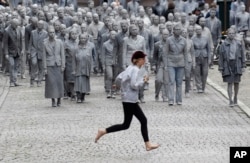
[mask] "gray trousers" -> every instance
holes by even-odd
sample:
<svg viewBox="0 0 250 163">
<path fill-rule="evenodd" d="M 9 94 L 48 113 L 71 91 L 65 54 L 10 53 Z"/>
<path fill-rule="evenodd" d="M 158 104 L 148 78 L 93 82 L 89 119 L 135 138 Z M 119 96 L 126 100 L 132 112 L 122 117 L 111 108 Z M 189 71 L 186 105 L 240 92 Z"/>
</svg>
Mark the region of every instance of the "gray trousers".
<svg viewBox="0 0 250 163">
<path fill-rule="evenodd" d="M 31 80 L 35 80 L 36 77 L 38 80 L 38 82 L 41 82 L 43 78 L 44 74 L 43 64 L 42 60 L 41 60 L 36 57 L 32 57 L 31 60 L 31 70 L 30 77 L 31 75 Z"/>
<path fill-rule="evenodd" d="M 168 86 L 169 80 L 168 70 L 167 69 L 163 67 L 159 67 L 156 74 L 155 79 L 155 96 L 159 96 L 160 91 L 162 90 L 162 97 L 163 99 L 167 99 L 169 97 L 168 93 L 168 89 L 169 85 Z"/>
<path fill-rule="evenodd" d="M 105 68 L 105 73 L 104 80 L 106 93 L 107 92 L 113 91 L 112 88 L 113 83 L 114 85 L 115 75 L 115 66 L 113 65 L 106 65 Z"/>
<path fill-rule="evenodd" d="M 185 93 L 189 93 L 189 91 L 191 88 L 191 82 L 190 84 L 191 78 L 192 66 L 192 62 L 188 62 L 187 66 L 185 68 Z"/>
<path fill-rule="evenodd" d="M 17 81 L 17 74 L 19 62 L 19 59 L 20 61 L 19 57 L 17 57 L 9 56 L 9 65 L 10 79 L 10 83 L 16 83 Z"/>
<path fill-rule="evenodd" d="M 184 73 L 184 67 L 168 67 L 169 79 L 169 85 L 170 83 L 169 90 L 169 102 L 174 102 L 174 96 L 175 98 L 176 103 L 181 102 L 182 102 L 182 84 Z M 176 89 L 176 93 L 175 91 Z"/>
<path fill-rule="evenodd" d="M 3 54 L 4 56 L 3 52 L 2 41 L 0 41 L 0 60 L 1 70 L 3 67 Z"/>
<path fill-rule="evenodd" d="M 217 53 L 216 49 L 217 45 L 215 44 L 214 43 L 214 47 L 211 58 L 211 65 L 208 66 L 213 66 L 214 64 L 214 56 L 216 55 L 217 58 L 217 54 L 215 53 Z"/>
<path fill-rule="evenodd" d="M 20 59 L 18 67 L 18 74 L 19 72 L 22 76 L 23 75 L 25 74 L 26 62 L 26 55 L 27 57 L 26 52 L 25 54 L 20 56 Z"/>
<path fill-rule="evenodd" d="M 25 73 L 26 65 L 26 61 L 27 57 L 26 53 L 20 57 L 20 72 L 23 76 Z"/>
<path fill-rule="evenodd" d="M 94 40 L 94 42 L 96 49 L 96 59 L 95 57 L 96 60 L 97 72 L 96 71 L 95 69 L 94 72 L 95 73 L 99 73 L 103 73 L 102 61 L 101 54 L 99 53 L 101 53 L 99 49 L 97 48 L 100 48 L 97 40 Z"/>
<path fill-rule="evenodd" d="M 197 90 L 203 90 L 204 92 L 205 88 L 208 74 L 208 58 L 206 57 L 198 56 L 200 57 L 196 57 L 195 75 L 195 78 Z"/>
</svg>

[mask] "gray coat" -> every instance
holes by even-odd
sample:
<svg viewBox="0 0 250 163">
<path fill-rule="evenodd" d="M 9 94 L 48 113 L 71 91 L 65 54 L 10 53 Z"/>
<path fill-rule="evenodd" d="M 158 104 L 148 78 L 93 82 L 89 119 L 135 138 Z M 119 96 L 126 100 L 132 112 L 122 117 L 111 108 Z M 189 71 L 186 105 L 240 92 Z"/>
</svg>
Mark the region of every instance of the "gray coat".
<svg viewBox="0 0 250 163">
<path fill-rule="evenodd" d="M 20 56 L 22 48 L 21 50 L 21 47 L 22 43 L 20 42 L 22 41 L 20 31 L 19 32 L 16 28 L 16 31 L 13 30 L 11 26 L 9 26 L 5 29 L 3 41 L 4 43 L 4 54 L 7 55 L 14 57 Z"/>
<path fill-rule="evenodd" d="M 139 3 L 137 2 L 133 3 L 133 1 L 131 1 L 127 3 L 127 10 L 130 15 L 131 17 L 131 15 L 138 16 L 139 7 Z"/>
<path fill-rule="evenodd" d="M 139 32 L 139 35 L 143 37 L 144 37 L 146 44 L 146 51 L 147 49 L 146 54 L 151 57 L 149 58 L 153 57 L 151 56 L 153 52 L 154 41 L 152 35 L 150 31 L 146 29 L 143 29 L 143 30 Z"/>
<path fill-rule="evenodd" d="M 64 44 L 65 52 L 65 73 L 64 71 L 66 79 L 65 80 L 69 82 L 74 82 L 75 78 L 73 74 L 72 76 L 73 68 L 73 59 L 76 54 L 76 53 L 78 49 L 78 43 L 77 41 L 67 40 L 67 42 L 66 40 Z"/>
<path fill-rule="evenodd" d="M 165 61 L 165 65 L 163 62 L 163 58 L 166 54 L 166 50 L 165 52 L 166 49 L 164 48 L 164 44 L 167 44 L 162 42 L 164 41 L 160 41 L 156 42 L 154 46 L 153 59 L 155 63 L 157 71 L 160 67 L 165 67 L 164 65 L 168 66 L 167 65 L 167 60 L 166 60 Z M 166 56 L 165 58 L 166 59 Z"/>
<path fill-rule="evenodd" d="M 0 24 L 0 64 L 2 62 L 3 52 L 3 39 L 5 28 L 5 23 L 1 23 L 3 24 Z"/>
<path fill-rule="evenodd" d="M 37 28 L 35 27 L 30 24 L 26 26 L 25 29 L 25 47 L 27 50 L 30 49 L 29 44 L 30 39 L 31 35 L 31 32 Z"/>
<path fill-rule="evenodd" d="M 0 43 L 2 41 L 5 29 L 5 23 L 1 23 L 0 26 Z"/>
<path fill-rule="evenodd" d="M 65 24 L 67 28 L 71 26 L 72 26 L 72 22 L 71 17 L 66 17 L 66 16 L 63 18 L 59 18 L 54 21 L 58 21 L 57 20 L 63 24 Z"/>
<path fill-rule="evenodd" d="M 76 76 L 82 76 L 82 75 L 86 76 L 90 76 L 92 64 L 92 56 L 96 54 L 93 53 L 95 53 L 94 48 L 87 45 L 84 47 L 79 46 L 78 50 L 77 50 L 76 54 L 73 58 L 72 63 L 73 68 L 73 72 L 75 75 Z"/>
<path fill-rule="evenodd" d="M 45 98 L 58 98 L 63 97 L 64 92 L 63 81 L 63 71 L 65 67 L 65 60 L 64 49 L 62 41 L 58 39 L 55 39 L 53 45 L 49 40 L 49 38 L 48 38 L 44 40 L 43 57 L 43 66 L 46 71 L 47 69 L 47 73 L 45 83 Z"/>
<path fill-rule="evenodd" d="M 169 36 L 166 46 L 166 54 L 168 54 L 163 56 L 165 66 L 172 67 L 185 67 L 187 62 L 186 63 L 187 57 L 187 46 L 186 39 L 180 36 L 178 41 L 176 41 L 175 36 L 171 36 L 170 38 Z"/>
<path fill-rule="evenodd" d="M 123 52 L 123 48 L 124 38 L 128 36 L 128 33 L 125 33 L 121 32 L 117 34 L 114 42 L 114 48 L 113 52 L 116 59 L 116 63 L 122 67 L 123 60 L 122 56 Z"/>
<path fill-rule="evenodd" d="M 217 18 L 213 18 L 215 19 L 214 22 L 215 20 L 213 27 L 211 23 L 211 18 L 212 17 L 206 19 L 206 27 L 208 27 L 211 32 L 213 43 L 215 45 L 219 44 L 218 43 L 218 39 L 221 38 L 221 21 Z"/>
<path fill-rule="evenodd" d="M 187 14 L 192 13 L 195 8 L 198 8 L 198 3 L 197 2 L 193 0 L 191 3 L 188 1 L 185 2 L 183 6 L 183 11 Z"/>
<path fill-rule="evenodd" d="M 136 51 L 140 50 L 141 51 L 146 52 L 146 45 L 144 37 L 143 37 L 139 35 L 137 35 L 137 39 L 135 39 L 135 40 L 130 37 L 128 37 L 124 38 L 123 49 L 123 66 L 126 67 L 124 66 L 129 66 L 131 64 L 131 60 L 132 54 Z"/>
<path fill-rule="evenodd" d="M 231 74 L 229 67 L 229 61 L 230 47 L 230 43 L 228 39 L 226 39 L 222 44 L 220 48 L 219 65 L 219 71 L 222 71 L 222 76 L 226 76 Z M 245 59 L 244 50 L 242 43 L 240 41 L 236 41 L 237 45 L 236 49 L 236 58 L 235 56 L 236 62 L 236 74 L 242 74 L 242 68 L 244 68 L 246 67 L 245 63 Z"/>
<path fill-rule="evenodd" d="M 105 68 L 105 66 L 114 65 L 115 61 L 115 58 L 113 52 L 113 45 L 109 39 L 108 41 L 107 41 L 103 44 L 102 51 L 102 63 Z"/>
<path fill-rule="evenodd" d="M 63 68 L 65 68 L 65 57 L 63 44 L 61 40 L 57 39 L 55 39 L 55 45 L 54 50 L 50 43 L 49 38 L 48 38 L 44 40 L 43 55 L 43 63 L 44 69 L 47 69 L 47 67 L 52 66 L 59 66 Z"/>
<path fill-rule="evenodd" d="M 59 0 L 58 5 L 61 7 L 69 6 L 73 6 L 75 11 L 77 11 L 78 5 L 77 0 Z"/>
<path fill-rule="evenodd" d="M 236 14 L 235 20 L 235 24 L 238 32 L 242 31 L 246 31 L 249 30 L 250 24 L 250 16 L 248 12 L 243 12 L 245 13 L 240 12 Z"/>
<path fill-rule="evenodd" d="M 32 59 L 32 57 L 36 57 L 41 60 L 42 60 L 43 50 L 43 44 L 44 40 L 48 37 L 47 32 L 44 30 L 42 30 L 39 34 L 38 30 L 33 30 L 31 33 L 31 35 L 29 43 L 29 49 L 30 47 L 29 51 Z"/>
<path fill-rule="evenodd" d="M 195 35 L 192 39 L 194 46 L 195 57 L 201 57 L 199 56 L 206 57 L 208 58 L 209 61 L 211 57 L 211 47 L 209 42 L 207 38 L 202 36 L 200 38 L 196 36 Z"/>
</svg>

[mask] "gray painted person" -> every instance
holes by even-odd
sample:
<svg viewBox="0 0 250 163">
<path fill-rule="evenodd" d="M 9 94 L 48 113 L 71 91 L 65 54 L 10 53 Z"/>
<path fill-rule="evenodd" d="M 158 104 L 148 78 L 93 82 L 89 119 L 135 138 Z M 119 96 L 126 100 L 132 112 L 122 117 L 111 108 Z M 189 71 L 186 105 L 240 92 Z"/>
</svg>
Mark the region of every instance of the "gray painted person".
<svg viewBox="0 0 250 163">
<path fill-rule="evenodd" d="M 245 61 L 245 53 L 243 45 L 241 42 L 235 39 L 236 35 L 236 31 L 232 28 L 231 27 L 228 31 L 228 36 L 222 44 L 220 48 L 219 65 L 219 70 L 222 74 L 223 82 L 227 83 L 227 88 L 229 100 L 229 105 L 230 107 L 237 106 L 238 104 L 238 98 L 239 84 L 241 80 L 241 77 L 244 71 L 246 66 Z M 234 87 L 234 96 L 233 93 L 233 85 Z"/>
<path fill-rule="evenodd" d="M 167 42 L 167 38 L 169 37 L 169 33 L 167 29 L 164 29 L 162 33 L 162 37 L 160 41 L 156 42 L 154 46 L 153 59 L 155 62 L 156 69 L 155 84 L 155 101 L 159 101 L 159 95 L 161 90 L 162 92 L 162 98 L 163 102 L 167 102 L 168 98 L 168 87 L 169 77 L 167 67 L 167 63 L 166 56 L 164 61 L 163 57 L 167 55 L 165 49 L 166 51 L 165 47 Z M 165 60 L 165 64 L 164 62 Z"/>
<path fill-rule="evenodd" d="M 189 33 L 191 29 L 192 31 L 192 27 L 187 30 L 188 29 L 183 29 L 182 34 L 183 37 L 186 38 L 187 44 L 187 58 L 186 63 L 187 61 L 186 65 L 187 65 L 185 68 L 185 95 L 187 98 L 190 97 L 190 93 L 189 92 L 191 88 L 191 82 L 190 84 L 191 78 L 191 73 L 193 68 L 194 70 L 195 65 L 195 61 L 194 48 L 193 42 L 188 36 L 188 31 Z"/>
<path fill-rule="evenodd" d="M 88 42 L 88 34 L 86 33 L 84 33 L 79 36 L 79 43 L 78 48 L 76 54 L 73 58 L 73 63 L 72 61 L 73 68 L 73 72 L 71 73 L 75 76 L 75 80 L 74 91 L 76 92 L 77 96 L 77 103 L 82 103 L 85 99 L 85 94 L 90 92 L 90 78 L 91 70 L 92 58 L 95 54 L 95 50 L 93 46 L 92 47 L 93 43 Z"/>
<path fill-rule="evenodd" d="M 120 22 L 121 30 L 122 31 L 117 34 L 115 39 L 113 52 L 116 59 L 116 71 L 115 76 L 116 76 L 121 72 L 126 69 L 125 68 L 123 65 L 123 48 L 124 38 L 128 36 L 128 22 L 125 20 L 124 20 Z"/>
<path fill-rule="evenodd" d="M 65 91 L 68 97 L 71 97 L 72 102 L 74 100 L 75 100 L 74 84 L 75 80 L 75 76 L 73 74 L 72 76 L 73 68 L 73 59 L 76 54 L 78 47 L 78 42 L 77 38 L 78 34 L 76 29 L 74 28 L 70 31 L 69 35 L 69 39 L 65 41 L 64 45 L 65 51 L 65 64 L 64 79 L 66 87 L 65 89 L 66 89 Z"/>
<path fill-rule="evenodd" d="M 113 52 L 114 44 L 115 37 L 117 33 L 115 31 L 111 31 L 109 34 L 109 39 L 103 44 L 102 51 L 102 55 L 101 53 L 102 59 L 102 64 L 104 69 L 104 73 L 105 77 L 104 76 L 105 84 L 105 90 L 107 94 L 107 98 L 113 98 L 115 97 L 114 93 L 115 91 L 113 85 L 114 85 L 115 77 L 115 57 Z"/>
<path fill-rule="evenodd" d="M 23 49 L 21 49 L 22 46 L 21 39 L 22 41 L 20 32 L 18 29 L 19 22 L 18 19 L 12 19 L 9 26 L 5 29 L 3 41 L 4 43 L 4 53 L 6 58 L 9 62 L 10 81 L 10 87 L 20 86 L 19 85 L 17 82 L 17 72 L 21 54 Z"/>
<path fill-rule="evenodd" d="M 140 51 L 138 50 L 145 52 L 146 50 L 146 43 L 144 37 L 138 35 L 138 27 L 135 25 L 131 25 L 129 28 L 129 36 L 125 38 L 124 37 L 123 50 L 123 65 L 124 69 L 130 65 L 131 64 L 131 60 L 132 54 L 136 51 Z M 145 103 L 144 98 L 144 91 L 145 87 L 147 90 L 147 84 L 149 83 L 146 83 L 142 86 L 144 87 L 140 87 L 139 92 L 139 99 L 141 103 Z M 146 64 L 141 68 L 139 72 L 141 75 L 142 76 L 148 76 L 147 65 L 148 60 L 147 62 L 146 60 Z"/>
<path fill-rule="evenodd" d="M 218 43 L 220 42 L 221 36 L 221 22 L 216 16 L 216 9 L 212 8 L 210 10 L 210 17 L 206 19 L 206 27 L 209 28 L 209 29 L 211 33 L 214 47 L 217 47 Z M 214 50 L 211 57 L 211 63 L 212 65 L 214 61 L 214 57 L 216 48 L 214 48 Z"/>
<path fill-rule="evenodd" d="M 237 31 L 238 32 L 247 32 L 250 28 L 250 17 L 249 13 L 244 10 L 246 10 L 246 6 L 244 5 L 239 6 L 241 7 L 241 11 L 236 14 L 235 19 L 235 23 Z"/>
<path fill-rule="evenodd" d="M 178 105 L 182 105 L 182 82 L 184 74 L 184 69 L 187 65 L 186 66 L 187 60 L 187 46 L 186 39 L 181 36 L 182 30 L 180 25 L 176 24 L 173 29 L 173 36 L 170 36 L 167 41 L 166 48 L 166 54 L 163 59 L 165 60 L 164 62 L 168 68 L 169 78 L 169 85 L 170 83 L 169 90 L 169 104 L 170 106 L 174 105 L 174 100 Z"/>
<path fill-rule="evenodd" d="M 37 78 L 37 86 L 41 86 L 41 82 L 43 78 L 44 74 L 43 63 L 43 41 L 48 37 L 47 33 L 44 29 L 44 23 L 41 19 L 37 24 L 37 29 L 32 31 L 29 43 L 29 51 L 30 57 L 29 55 L 31 66 L 31 72 L 30 77 L 31 75 L 30 82 L 30 86 L 33 87 L 35 78 Z"/>
<path fill-rule="evenodd" d="M 55 38 L 55 30 L 53 26 L 49 26 L 48 29 L 48 35 L 49 37 L 44 40 L 43 53 L 43 65 L 45 76 L 45 98 L 50 98 L 52 101 L 52 107 L 60 106 L 61 104 L 61 99 L 64 95 L 63 74 L 65 67 L 65 57 L 63 44 L 61 40 Z M 57 99 L 57 104 L 55 100 L 55 99 Z"/>
<path fill-rule="evenodd" d="M 207 79 L 208 73 L 208 67 L 211 61 L 211 48 L 210 43 L 207 37 L 202 36 L 202 28 L 199 26 L 197 26 L 196 29 L 196 35 L 192 38 L 194 46 L 195 54 L 195 76 L 196 86 L 199 94 L 200 93 L 204 93 Z"/>
</svg>

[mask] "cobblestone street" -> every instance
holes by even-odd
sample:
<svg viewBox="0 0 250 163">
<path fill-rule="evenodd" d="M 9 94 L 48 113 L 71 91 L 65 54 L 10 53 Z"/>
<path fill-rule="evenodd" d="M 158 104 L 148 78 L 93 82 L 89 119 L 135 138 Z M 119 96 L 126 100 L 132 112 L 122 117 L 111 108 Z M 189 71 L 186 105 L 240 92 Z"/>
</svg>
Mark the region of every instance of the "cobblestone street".
<svg viewBox="0 0 250 163">
<path fill-rule="evenodd" d="M 78 104 L 74 101 L 67 100 L 63 100 L 61 107 L 52 108 L 50 99 L 44 99 L 44 86 L 31 88 L 29 86 L 29 80 L 20 80 L 21 87 L 8 88 L 8 93 L 4 100 L 0 109 L 0 162 L 9 163 L 13 162 L 18 163 L 50 163 L 55 162 L 70 163 L 91 163 L 98 162 L 119 163 L 123 162 L 130 163 L 221 163 L 229 163 L 229 146 L 250 146 L 250 118 L 238 107 L 232 108 L 228 107 L 228 100 L 213 88 L 207 84 L 206 93 L 202 94 L 192 93 L 190 98 L 183 97 L 183 105 L 170 107 L 166 103 L 154 101 L 154 77 L 152 76 L 150 80 L 150 87 L 145 96 L 146 104 L 140 104 L 148 119 L 148 124 L 150 140 L 161 144 L 159 149 L 148 152 L 145 149 L 142 137 L 140 131 L 140 125 L 135 116 L 130 127 L 128 130 L 106 135 L 100 139 L 98 143 L 94 143 L 94 139 L 98 128 L 108 127 L 110 125 L 123 122 L 122 104 L 121 106 L 120 96 L 115 99 L 106 99 L 103 87 L 103 77 L 91 77 L 91 93 L 83 104 Z M 5 78 L 1 76 L 1 96 L 3 96 Z M 218 79 L 218 74 L 214 74 L 216 70 L 212 70 L 210 78 Z M 249 91 L 246 93 L 241 87 L 239 94 L 249 97 Z M 246 72 L 248 76 L 250 72 Z"/>
</svg>

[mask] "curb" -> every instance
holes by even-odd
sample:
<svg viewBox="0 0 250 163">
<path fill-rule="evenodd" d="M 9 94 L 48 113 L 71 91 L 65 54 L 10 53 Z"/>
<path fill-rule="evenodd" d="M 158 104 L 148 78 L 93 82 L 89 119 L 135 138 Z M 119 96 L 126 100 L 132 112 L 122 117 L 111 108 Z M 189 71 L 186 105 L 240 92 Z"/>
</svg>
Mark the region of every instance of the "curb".
<svg viewBox="0 0 250 163">
<path fill-rule="evenodd" d="M 1 92 L 0 99 L 0 108 L 1 108 L 8 94 L 10 89 L 8 85 L 9 81 L 9 78 L 7 78 L 3 86 L 3 91 Z"/>
<path fill-rule="evenodd" d="M 221 94 L 228 99 L 228 96 L 227 91 L 220 86 L 215 83 L 209 78 L 207 78 L 207 81 L 208 85 L 212 86 L 213 88 Z M 249 118 L 250 116 L 250 108 L 242 102 L 239 100 L 238 101 L 238 106 L 242 111 L 246 113 Z"/>
</svg>

